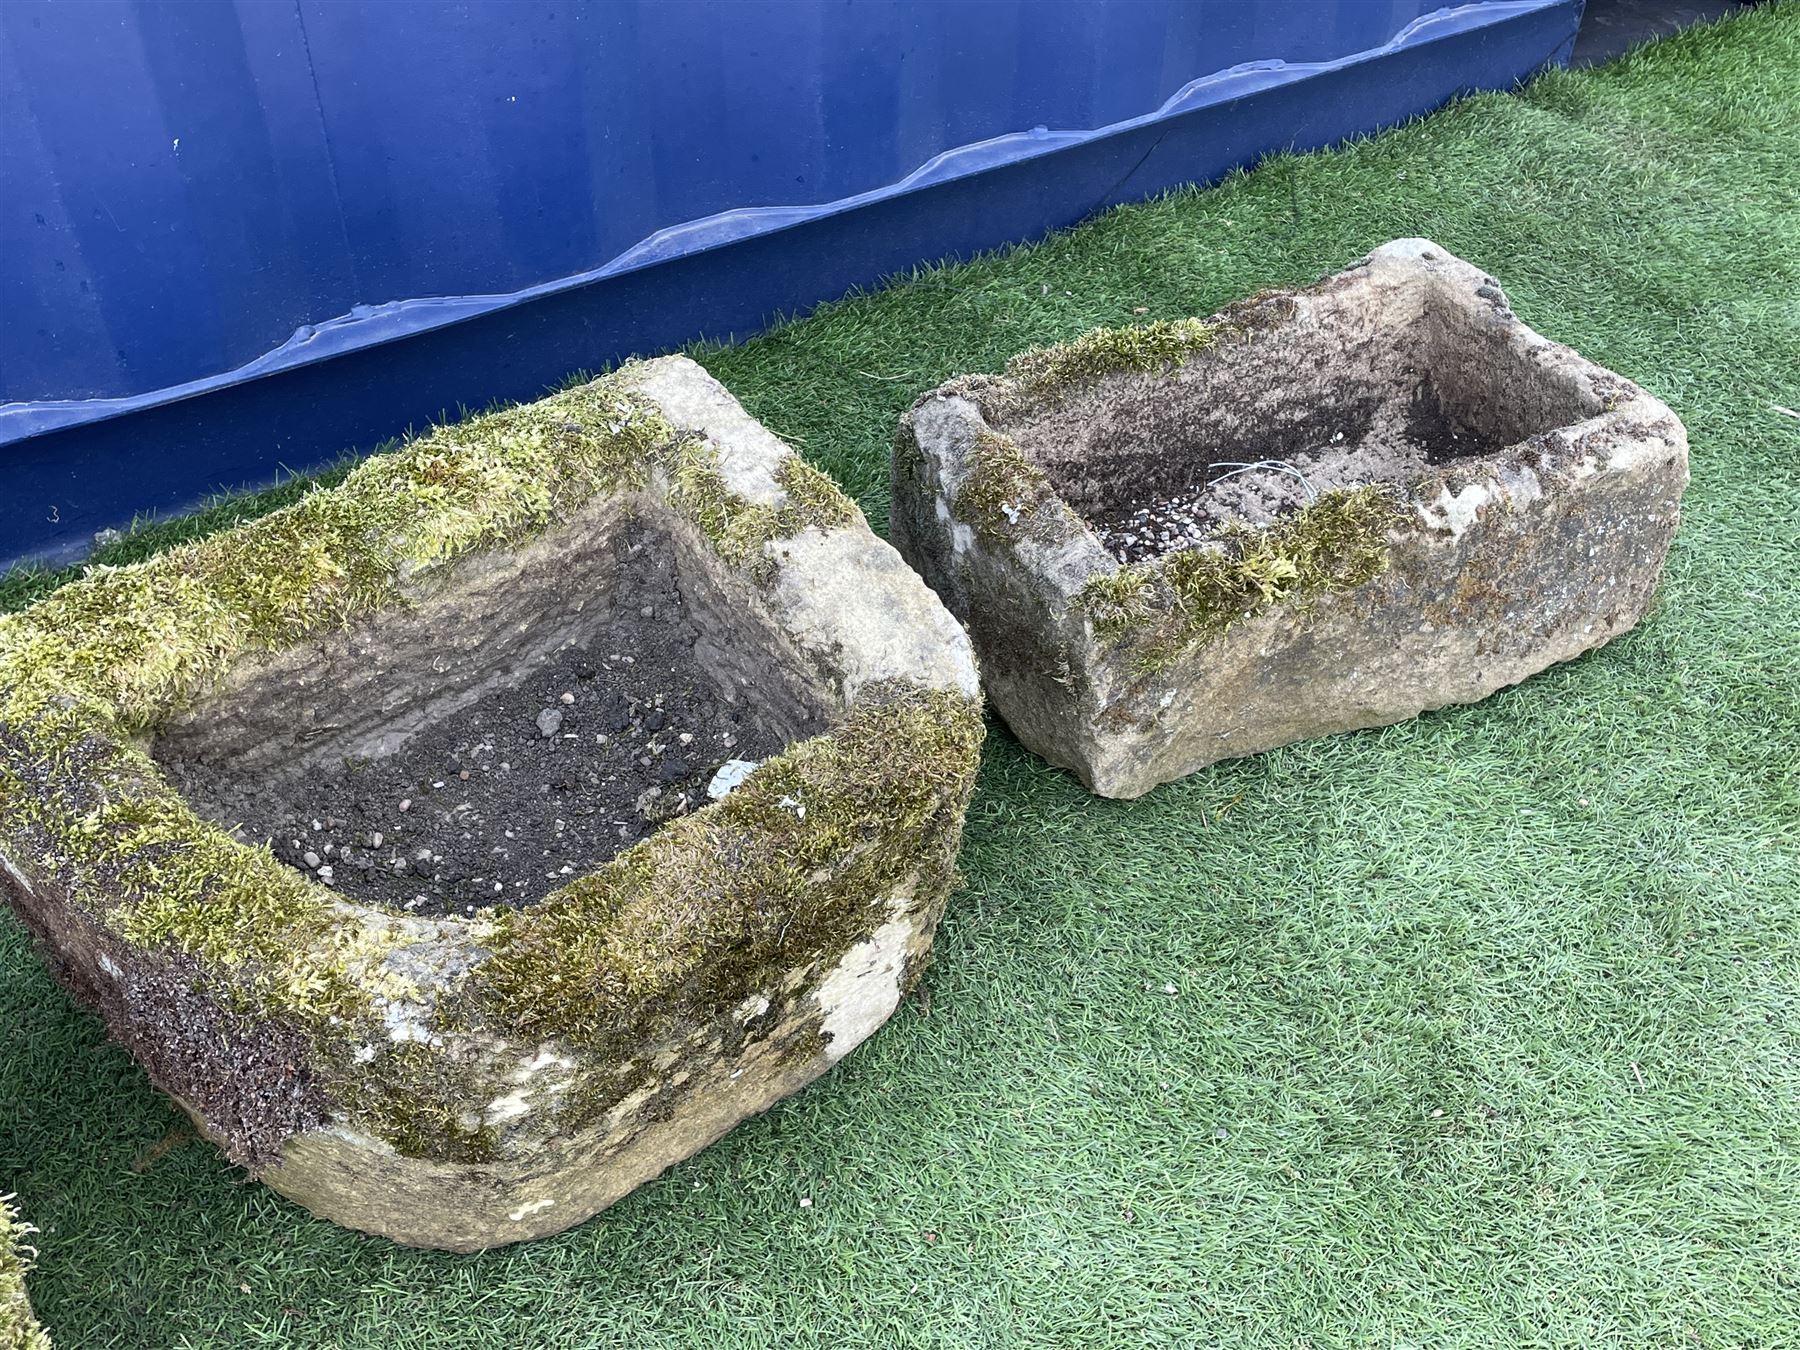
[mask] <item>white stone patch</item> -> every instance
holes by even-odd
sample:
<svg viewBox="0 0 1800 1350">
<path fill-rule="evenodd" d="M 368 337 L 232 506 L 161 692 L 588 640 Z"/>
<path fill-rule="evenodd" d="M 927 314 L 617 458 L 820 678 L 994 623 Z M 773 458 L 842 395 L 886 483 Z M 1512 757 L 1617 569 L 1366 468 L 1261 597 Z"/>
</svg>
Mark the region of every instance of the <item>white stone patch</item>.
<svg viewBox="0 0 1800 1350">
<path fill-rule="evenodd" d="M 527 1218 L 553 1206 L 555 1202 L 553 1198 L 545 1198 L 526 1204 L 509 1213 L 508 1217 L 513 1222 L 522 1222 Z"/>
<path fill-rule="evenodd" d="M 630 370 L 626 377 L 631 385 L 657 403 L 663 416 L 677 429 L 699 432 L 717 445 L 719 471 L 729 489 L 751 500 L 779 507 L 787 498 L 775 475 L 784 461 L 795 456 L 792 450 L 746 411 L 729 392 L 699 366 L 683 357 L 652 360 Z"/>
<path fill-rule="evenodd" d="M 528 1091 L 532 1081 L 554 1071 L 556 1080 L 538 1085 L 538 1090 L 553 1097 L 563 1090 L 567 1082 L 563 1071 L 575 1068 L 574 1062 L 554 1053 L 546 1047 L 540 1049 L 536 1055 L 522 1062 L 511 1074 L 513 1082 L 519 1085 L 516 1090 L 498 1097 L 489 1103 L 484 1114 L 486 1123 L 494 1125 L 510 1124 L 530 1114 L 533 1108 Z"/>
<path fill-rule="evenodd" d="M 1470 484 L 1454 496 L 1446 486 L 1433 503 L 1416 507 L 1425 526 L 1435 530 L 1448 532 L 1453 538 L 1458 537 L 1479 517 L 1480 509 L 1495 499 L 1495 493 L 1487 484 Z"/>
<path fill-rule="evenodd" d="M 524 1089 L 520 1088 L 509 1094 L 495 1099 L 489 1103 L 485 1113 L 485 1119 L 488 1124 L 499 1125 L 509 1124 L 530 1114 L 531 1108 Z"/>
<path fill-rule="evenodd" d="M 98 963 L 100 967 L 107 975 L 116 980 L 122 978 L 123 973 L 121 969 L 108 955 L 101 953 L 98 957 Z"/>
<path fill-rule="evenodd" d="M 25 875 L 4 853 L 0 853 L 0 866 L 17 884 L 20 888 L 30 894 L 35 894 L 34 889 Z"/>
<path fill-rule="evenodd" d="M 761 762 L 739 759 L 725 761 L 716 772 L 707 787 L 707 794 L 711 800 L 721 800 L 745 781 Z"/>
<path fill-rule="evenodd" d="M 1511 506 L 1516 509 L 1527 507 L 1542 499 L 1545 495 L 1541 481 L 1535 471 L 1528 466 L 1502 467 L 1498 475 L 1501 488 Z"/>
<path fill-rule="evenodd" d="M 515 1081 L 523 1082 L 547 1069 L 554 1068 L 574 1068 L 574 1061 L 555 1054 L 547 1048 L 542 1048 L 536 1056 L 522 1064 L 519 1070 L 514 1073 Z"/>
<path fill-rule="evenodd" d="M 426 1009 L 424 1005 L 402 1000 L 393 1000 L 385 1003 L 382 1009 L 383 1020 L 390 1040 L 396 1043 L 414 1042 L 431 1043 L 434 1034 L 425 1019 Z"/>
<path fill-rule="evenodd" d="M 900 914 L 883 925 L 870 938 L 853 946 L 819 984 L 816 996 L 824 1015 L 821 1030 L 828 1036 L 827 1060 L 834 1064 L 882 1025 L 897 1008 L 901 998 L 900 978 L 908 956 L 908 944 L 916 928 L 910 916 Z"/>
<path fill-rule="evenodd" d="M 1669 458 L 1671 448 L 1668 442 L 1656 437 L 1638 438 L 1619 438 L 1612 447 L 1604 467 L 1610 473 L 1624 473 L 1639 470 L 1652 463 L 1660 463 Z"/>
<path fill-rule="evenodd" d="M 892 679 L 954 689 L 973 699 L 980 695 L 972 649 L 962 628 L 892 547 L 856 529 L 823 531 L 811 527 L 771 547 L 782 563 L 774 594 L 784 625 L 802 648 L 828 654 L 827 666 L 842 668 L 845 697 L 852 700 L 868 684 Z"/>
</svg>

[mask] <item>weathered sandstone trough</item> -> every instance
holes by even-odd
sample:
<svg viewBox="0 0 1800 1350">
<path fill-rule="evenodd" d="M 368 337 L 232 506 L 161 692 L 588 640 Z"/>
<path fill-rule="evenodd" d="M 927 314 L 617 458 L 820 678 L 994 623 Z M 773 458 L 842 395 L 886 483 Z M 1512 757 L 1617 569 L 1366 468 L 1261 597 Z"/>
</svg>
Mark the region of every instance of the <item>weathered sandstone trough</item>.
<svg viewBox="0 0 1800 1350">
<path fill-rule="evenodd" d="M 0 1196 L 0 1350 L 50 1350 L 50 1342 L 35 1319 L 25 1285 L 31 1254 L 28 1241 L 33 1229 L 23 1223 L 7 1196 Z"/>
<path fill-rule="evenodd" d="M 0 877 L 63 980 L 236 1161 L 323 1217 L 412 1243 L 466 1251 L 551 1233 L 580 1221 L 823 1072 L 882 1024 L 922 968 L 947 894 L 982 737 L 977 676 L 963 631 L 830 481 L 805 465 L 689 360 L 647 362 L 538 403 L 438 430 L 273 516 L 125 569 L 99 569 L 0 624 Z"/>
<path fill-rule="evenodd" d="M 1396 722 L 1437 706 L 1474 701 L 1628 630 L 1646 611 L 1674 530 L 1687 473 L 1686 432 L 1671 410 L 1632 383 L 1537 335 L 1515 317 L 1495 280 L 1423 239 L 1397 240 L 1311 289 L 1260 295 L 1212 318 L 1105 331 L 1016 358 L 1002 375 L 959 378 L 920 400 L 904 418 L 894 449 L 892 539 L 972 632 L 990 699 L 1023 743 L 1106 796 L 1131 797 L 1213 762 L 1312 736 Z"/>
</svg>

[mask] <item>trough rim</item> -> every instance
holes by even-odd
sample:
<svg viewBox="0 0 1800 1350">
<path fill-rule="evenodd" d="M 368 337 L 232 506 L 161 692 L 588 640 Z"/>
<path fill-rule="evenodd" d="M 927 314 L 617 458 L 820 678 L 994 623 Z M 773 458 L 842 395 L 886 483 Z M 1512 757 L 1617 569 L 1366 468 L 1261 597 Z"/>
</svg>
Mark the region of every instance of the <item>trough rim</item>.
<svg viewBox="0 0 1800 1350">
<path fill-rule="evenodd" d="M 1303 518 L 1319 504 L 1370 491 L 1390 505 L 1381 537 L 1387 553 L 1409 536 L 1461 534 L 1463 514 L 1487 503 L 1537 495 L 1545 478 L 1577 478 L 1631 467 L 1618 444 L 1648 437 L 1674 444 L 1685 458 L 1686 431 L 1669 406 L 1632 381 L 1533 329 L 1518 317 L 1496 278 L 1426 237 L 1406 237 L 1386 243 L 1310 285 L 1270 289 L 1231 304 L 1208 318 L 1093 328 L 1068 342 L 1025 350 L 1010 360 L 1002 373 L 958 376 L 919 397 L 903 416 L 896 444 L 895 475 L 906 472 L 903 454 L 925 455 L 915 428 L 921 414 L 934 404 L 959 426 L 959 435 L 933 437 L 939 508 L 948 511 L 952 528 L 969 528 L 971 550 L 1009 555 L 1060 605 L 1080 612 L 1091 638 L 1116 637 L 1137 615 L 1105 614 L 1115 587 L 1153 586 L 1171 559 L 1204 551 L 1194 546 L 1123 564 L 1105 548 L 1095 530 L 1005 430 L 1021 408 L 1046 406 L 1070 393 L 1128 373 L 1175 382 L 1188 362 L 1220 342 L 1254 343 L 1292 316 L 1297 301 L 1359 282 L 1361 272 L 1377 268 L 1465 287 L 1486 301 L 1493 322 L 1518 343 L 1516 359 L 1554 368 L 1588 395 L 1596 411 L 1481 454 L 1460 457 L 1407 481 L 1326 490 L 1306 506 L 1264 527 L 1245 527 L 1246 536 Z M 1027 492 L 978 525 L 959 504 L 984 446 L 1016 457 Z M 1182 645 L 1184 657 L 1222 636 L 1213 630 Z M 1375 578 L 1359 573 L 1329 590 L 1348 592 Z M 1634 438 L 1616 435 L 1628 425 L 1644 428 Z M 1535 480 L 1520 490 L 1521 471 Z M 1043 376 L 1073 366 L 1075 374 Z"/>
<path fill-rule="evenodd" d="M 901 768 L 956 809 L 954 822 L 913 825 L 958 834 L 982 741 L 979 683 L 966 635 L 836 484 L 759 424 L 694 361 L 673 356 L 636 364 L 542 400 L 443 427 L 358 466 L 343 483 L 262 518 L 127 567 L 98 567 L 22 612 L 0 616 L 0 888 L 59 959 L 69 946 L 114 979 L 112 944 L 186 962 L 196 987 L 241 1015 L 307 1027 L 315 1052 L 340 1059 L 371 1030 L 436 1055 L 449 1042 L 579 1045 L 585 1036 L 489 1000 L 450 1028 L 438 1023 L 440 987 L 491 961 L 500 940 L 562 952 L 567 923 L 598 916 L 592 893 L 641 889 L 646 859 L 754 833 L 759 777 L 837 784 L 844 800 L 885 781 L 880 767 L 855 764 L 854 747 L 891 741 Z M 523 548 L 605 497 L 658 505 L 687 523 L 725 569 L 757 588 L 773 621 L 805 656 L 832 662 L 833 725 L 821 735 L 789 742 L 728 796 L 675 819 L 531 905 L 422 918 L 348 899 L 199 816 L 147 753 L 152 732 L 181 709 L 206 698 L 241 663 L 322 637 L 386 611 L 476 553 Z M 865 562 L 878 585 L 915 590 L 942 639 L 924 666 L 896 672 L 891 650 L 835 618 L 829 603 L 802 604 L 809 582 L 827 582 L 848 559 Z M 131 842 L 197 861 L 161 894 L 114 896 L 80 862 L 95 830 L 122 828 Z M 72 817 L 54 795 L 80 772 L 123 820 Z M 162 1083 L 236 1159 L 257 1171 L 280 1156 L 251 1154 L 166 1083 Z M 244 571 L 275 589 L 247 600 L 235 581 Z M 690 396 L 679 417 L 669 411 L 671 390 Z M 821 831 L 817 813 L 795 831 Z M 339 1099 L 333 1118 L 359 1112 Z"/>
</svg>

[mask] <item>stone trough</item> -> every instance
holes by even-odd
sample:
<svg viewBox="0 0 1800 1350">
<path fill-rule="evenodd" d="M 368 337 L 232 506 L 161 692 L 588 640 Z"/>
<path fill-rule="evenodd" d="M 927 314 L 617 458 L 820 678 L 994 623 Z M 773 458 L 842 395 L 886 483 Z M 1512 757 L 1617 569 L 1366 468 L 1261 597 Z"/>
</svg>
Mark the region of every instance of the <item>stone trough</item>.
<svg viewBox="0 0 1800 1350">
<path fill-rule="evenodd" d="M 1397 240 L 1311 289 L 1263 294 L 1211 318 L 1104 331 L 1015 359 L 1003 375 L 959 378 L 920 400 L 902 420 L 893 460 L 892 539 L 972 632 L 990 700 L 1023 743 L 1103 795 L 1129 798 L 1216 761 L 1315 736 L 1396 722 L 1428 709 L 1475 701 L 1629 630 L 1646 612 L 1674 531 L 1688 467 L 1685 429 L 1661 401 L 1520 323 L 1494 279 L 1424 239 Z"/>
<path fill-rule="evenodd" d="M 273 516 L 125 569 L 97 569 L 0 625 L 0 875 L 60 977 L 235 1161 L 325 1218 L 414 1244 L 468 1251 L 552 1233 L 582 1220 L 825 1071 L 887 1019 L 924 965 L 950 883 L 982 736 L 976 668 L 961 628 L 829 480 L 800 461 L 691 361 L 647 362 L 535 404 L 439 430 Z"/>
</svg>

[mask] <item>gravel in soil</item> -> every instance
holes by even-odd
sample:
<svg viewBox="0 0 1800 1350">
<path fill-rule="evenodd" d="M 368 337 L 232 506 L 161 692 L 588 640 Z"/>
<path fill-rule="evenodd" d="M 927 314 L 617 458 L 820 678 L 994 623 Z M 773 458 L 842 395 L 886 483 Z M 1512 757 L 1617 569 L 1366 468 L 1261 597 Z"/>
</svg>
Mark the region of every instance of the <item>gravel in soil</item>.
<svg viewBox="0 0 1800 1350">
<path fill-rule="evenodd" d="M 1371 416 L 1347 415 L 1343 425 L 1332 430 L 1329 417 L 1313 420 L 1320 440 L 1301 447 L 1283 445 L 1264 456 L 1256 447 L 1237 446 L 1189 454 L 1186 474 L 1170 475 L 1165 462 L 1154 474 L 1133 474 L 1134 464 L 1124 463 L 1112 500 L 1086 517 L 1110 555 L 1126 566 L 1207 544 L 1233 522 L 1259 527 L 1300 508 L 1327 490 L 1368 484 L 1409 482 L 1452 460 L 1491 453 L 1499 446 L 1445 417 L 1428 383 L 1403 410 L 1384 409 Z"/>
<path fill-rule="evenodd" d="M 288 804 L 266 806 L 263 821 L 245 820 L 241 833 L 268 840 L 276 856 L 356 900 L 418 915 L 469 914 L 484 906 L 530 904 L 640 840 L 665 821 L 707 804 L 709 784 L 722 765 L 767 759 L 788 741 L 760 712 L 755 683 L 728 687 L 704 670 L 693 651 L 699 635 L 664 563 L 659 576 L 635 578 L 628 605 L 584 648 L 564 649 L 514 686 L 495 691 L 423 730 L 388 757 L 331 764 L 282 794 Z"/>
</svg>

